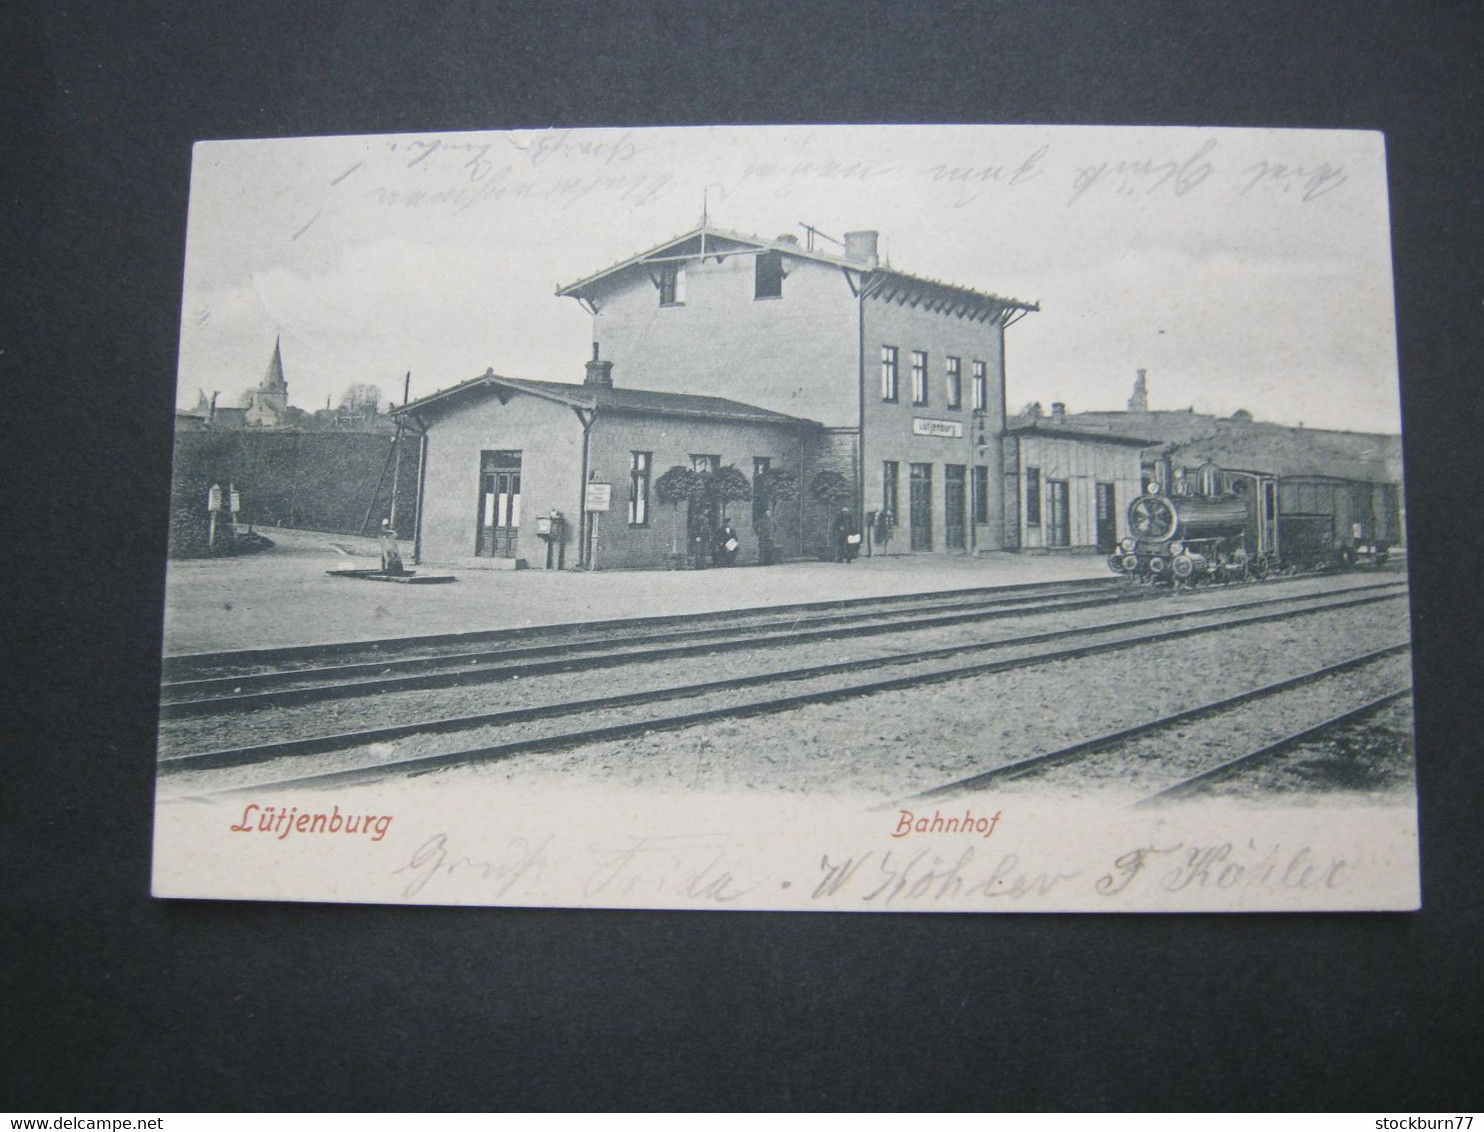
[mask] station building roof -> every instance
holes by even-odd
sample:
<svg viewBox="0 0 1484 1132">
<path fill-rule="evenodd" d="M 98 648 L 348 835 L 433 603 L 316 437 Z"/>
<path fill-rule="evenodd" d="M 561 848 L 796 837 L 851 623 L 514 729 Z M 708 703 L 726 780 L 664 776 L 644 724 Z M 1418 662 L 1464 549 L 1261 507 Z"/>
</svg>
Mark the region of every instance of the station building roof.
<svg viewBox="0 0 1484 1132">
<path fill-rule="evenodd" d="M 506 377 L 488 371 L 482 375 L 413 401 L 393 411 L 396 415 L 406 414 L 416 417 L 453 408 L 468 399 L 484 394 L 497 396 L 506 401 L 511 393 L 524 393 L 579 409 L 712 420 L 778 424 L 793 427 L 821 428 L 818 422 L 719 397 Z"/>
<path fill-rule="evenodd" d="M 970 313 L 978 311 L 1021 315 L 1041 309 L 1039 305 L 923 276 L 909 274 L 879 264 L 874 255 L 867 259 L 858 259 L 801 246 L 793 236 L 770 239 L 704 226 L 688 231 L 557 290 L 558 296 L 588 299 L 597 284 L 634 267 L 701 258 L 723 258 L 773 252 L 861 273 L 860 291 L 879 297 L 919 300 Z"/>
<path fill-rule="evenodd" d="M 1159 439 L 1150 443 L 1149 458 L 1164 456 L 1189 464 L 1210 461 L 1224 467 L 1258 469 L 1282 476 L 1324 476 L 1361 481 L 1401 483 L 1402 477 L 1401 439 L 1399 435 L 1306 428 L 1256 420 L 1244 412 L 1227 418 L 1185 410 L 1155 410 L 1142 412 L 1082 412 L 1067 417 L 1081 428 L 1138 433 Z"/>
<path fill-rule="evenodd" d="M 1080 427 L 1074 423 L 1045 418 L 1031 419 L 1020 417 L 1007 422 L 1006 433 L 1017 436 L 1040 436 L 1086 442 L 1112 444 L 1143 449 L 1159 442 L 1144 436 L 1133 436 L 1109 430 L 1087 427 Z"/>
</svg>

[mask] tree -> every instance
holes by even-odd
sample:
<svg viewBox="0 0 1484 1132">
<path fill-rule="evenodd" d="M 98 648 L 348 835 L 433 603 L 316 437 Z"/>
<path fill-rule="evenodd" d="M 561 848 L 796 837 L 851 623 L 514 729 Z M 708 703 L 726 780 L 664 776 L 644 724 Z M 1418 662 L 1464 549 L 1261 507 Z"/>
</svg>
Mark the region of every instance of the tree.
<svg viewBox="0 0 1484 1132">
<path fill-rule="evenodd" d="M 854 497 L 854 486 L 839 472 L 827 470 L 816 474 L 810 482 L 810 491 L 814 498 L 831 506 L 832 510 L 837 505 Z"/>
<path fill-rule="evenodd" d="M 704 477 L 689 467 L 677 464 L 672 466 L 655 481 L 653 489 L 655 497 L 661 504 L 674 504 L 678 516 L 679 504 L 684 503 L 703 502 L 706 497 L 707 487 Z M 678 553 L 677 544 L 678 529 L 672 528 L 672 555 Z"/>
<path fill-rule="evenodd" d="M 776 504 L 797 498 L 798 484 L 797 477 L 789 470 L 778 468 L 771 468 L 758 474 L 753 483 L 754 497 L 762 503 L 765 509 L 771 510 Z"/>
<path fill-rule="evenodd" d="M 750 501 L 753 495 L 752 486 L 747 476 L 734 465 L 725 465 L 706 477 L 709 481 L 708 486 L 711 496 L 720 506 L 721 517 L 725 520 L 727 504 L 731 502 Z"/>
<path fill-rule="evenodd" d="M 378 413 L 382 402 L 382 394 L 379 386 L 367 383 L 356 383 L 348 386 L 340 401 L 339 408 L 344 414 L 373 419 Z"/>
</svg>

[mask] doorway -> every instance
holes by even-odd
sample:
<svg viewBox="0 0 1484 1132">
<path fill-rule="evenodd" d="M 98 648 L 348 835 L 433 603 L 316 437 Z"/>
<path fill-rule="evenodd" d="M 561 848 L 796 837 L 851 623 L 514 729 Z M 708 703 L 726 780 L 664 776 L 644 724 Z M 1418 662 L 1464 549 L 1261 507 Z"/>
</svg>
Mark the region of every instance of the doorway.
<svg viewBox="0 0 1484 1132">
<path fill-rule="evenodd" d="M 910 546 L 913 551 L 932 549 L 932 465 L 928 463 L 910 463 L 909 500 Z"/>
<path fill-rule="evenodd" d="M 1067 480 L 1045 480 L 1047 511 L 1047 546 L 1051 548 L 1068 548 L 1070 543 L 1069 485 Z"/>
<path fill-rule="evenodd" d="M 1113 483 L 1097 482 L 1095 486 L 1096 530 L 1097 549 L 1103 553 L 1111 553 L 1117 547 L 1117 533 L 1115 487 Z"/>
<path fill-rule="evenodd" d="M 945 468 L 945 537 L 947 550 L 965 550 L 967 546 L 966 531 L 966 465 L 947 464 Z"/>
<path fill-rule="evenodd" d="M 479 511 L 476 544 L 476 556 L 498 558 L 517 558 L 520 519 L 521 475 L 521 451 L 485 451 L 481 454 Z"/>
</svg>

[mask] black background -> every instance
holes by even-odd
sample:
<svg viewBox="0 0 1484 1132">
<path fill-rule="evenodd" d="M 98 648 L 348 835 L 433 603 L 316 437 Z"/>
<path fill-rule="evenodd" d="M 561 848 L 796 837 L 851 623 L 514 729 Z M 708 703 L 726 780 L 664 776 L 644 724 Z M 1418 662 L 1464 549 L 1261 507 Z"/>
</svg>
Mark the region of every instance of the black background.
<svg viewBox="0 0 1484 1132">
<path fill-rule="evenodd" d="M 0 860 L 4 944 L 0 1107 L 48 1111 L 107 1109 L 695 1107 L 1465 1109 L 1481 1103 L 1480 758 L 1481 416 L 1480 7 L 1466 4 L 928 4 L 903 2 L 844 6 L 721 3 L 617 5 L 21 4 L 0 15 L 5 150 L 3 378 L 6 594 L 10 599 Z M 518 127 L 835 121 L 1177 124 L 1382 129 L 1388 137 L 1411 523 L 1425 910 L 1418 915 L 962 916 L 646 913 L 157 902 L 147 894 L 167 490 L 190 147 L 195 139 Z"/>
</svg>

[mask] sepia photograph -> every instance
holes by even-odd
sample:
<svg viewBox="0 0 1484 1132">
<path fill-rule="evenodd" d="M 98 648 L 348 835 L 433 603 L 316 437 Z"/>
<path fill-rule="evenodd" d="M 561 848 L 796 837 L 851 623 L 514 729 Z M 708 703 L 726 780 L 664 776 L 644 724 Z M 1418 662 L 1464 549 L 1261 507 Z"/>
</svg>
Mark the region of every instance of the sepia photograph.
<svg viewBox="0 0 1484 1132">
<path fill-rule="evenodd" d="M 1408 910 L 1419 907 L 1406 519 L 1385 142 L 1378 132 L 1162 127 L 819 125 L 554 130 L 199 141 L 191 165 L 173 452 L 152 887 L 162 897 L 574 907 L 953 912 Z"/>
</svg>

